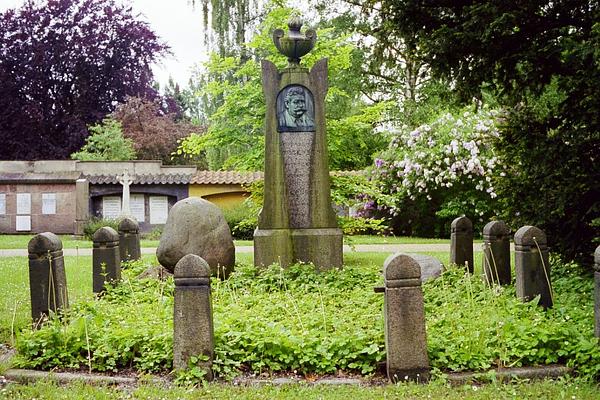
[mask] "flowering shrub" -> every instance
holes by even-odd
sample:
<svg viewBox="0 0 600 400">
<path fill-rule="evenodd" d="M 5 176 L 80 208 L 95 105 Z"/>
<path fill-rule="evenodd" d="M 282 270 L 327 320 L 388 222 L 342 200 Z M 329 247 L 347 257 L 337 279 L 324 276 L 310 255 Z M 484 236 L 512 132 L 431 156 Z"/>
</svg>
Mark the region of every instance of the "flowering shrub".
<svg viewBox="0 0 600 400">
<path fill-rule="evenodd" d="M 492 176 L 497 169 L 498 160 L 494 153 L 491 139 L 498 137 L 497 121 L 498 111 L 481 108 L 475 112 L 470 107 L 455 115 L 448 113 L 442 115 L 431 122 L 420 126 L 412 130 L 405 126 L 393 133 L 388 150 L 375 159 L 373 173 L 378 182 L 383 193 L 394 195 L 395 202 L 383 207 L 393 216 L 399 217 L 397 223 L 404 226 L 399 233 L 418 234 L 427 236 L 447 233 L 448 223 L 454 218 L 463 214 L 467 215 L 475 224 L 485 222 L 494 212 L 497 196 L 494 189 Z M 428 227 L 419 227 L 425 223 Z M 415 214 L 415 210 L 421 210 Z"/>
</svg>

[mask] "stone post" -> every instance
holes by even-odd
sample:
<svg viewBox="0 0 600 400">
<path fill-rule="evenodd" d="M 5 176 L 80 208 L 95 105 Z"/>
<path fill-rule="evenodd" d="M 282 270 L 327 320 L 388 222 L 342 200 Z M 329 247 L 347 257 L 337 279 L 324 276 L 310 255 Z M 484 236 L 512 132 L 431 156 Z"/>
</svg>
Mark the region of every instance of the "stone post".
<svg viewBox="0 0 600 400">
<path fill-rule="evenodd" d="M 120 281 L 121 277 L 121 262 L 119 248 L 119 235 L 112 227 L 102 227 L 95 232 L 93 236 L 93 293 L 101 293 L 105 288 L 105 283 L 113 281 Z"/>
<path fill-rule="evenodd" d="M 191 356 L 204 356 L 208 359 L 198 362 L 206 373 L 205 380 L 213 380 L 212 365 L 214 354 L 214 335 L 210 281 L 210 268 L 207 262 L 199 256 L 192 254 L 188 254 L 179 260 L 174 269 L 174 280 L 175 284 L 174 299 L 174 306 L 173 365 L 174 369 L 187 369 Z"/>
<path fill-rule="evenodd" d="M 483 266 L 484 271 L 487 282 L 492 283 L 497 283 L 501 285 L 507 285 L 511 283 L 510 246 L 509 236 L 511 231 L 503 221 L 492 221 L 484 226 L 483 233 L 484 246 L 483 251 L 484 255 Z"/>
<path fill-rule="evenodd" d="M 46 232 L 34 236 L 28 243 L 29 273 L 31 304 L 31 313 L 34 325 L 44 316 L 48 316 L 50 311 L 56 312 L 60 309 L 64 309 L 68 308 L 68 298 L 67 285 L 62 247 L 62 242 L 58 236 L 50 232 Z"/>
<path fill-rule="evenodd" d="M 121 261 L 129 261 L 141 259 L 141 252 L 139 228 L 139 223 L 132 218 L 126 217 L 120 221 L 118 228 L 120 256 Z"/>
<path fill-rule="evenodd" d="M 533 226 L 523 226 L 514 234 L 515 254 L 516 295 L 524 301 L 529 301 L 539 294 L 540 298 L 539 304 L 545 308 L 552 307 L 553 303 L 551 288 L 550 271 L 550 267 L 548 257 L 547 238 L 544 232 L 538 228 Z"/>
<path fill-rule="evenodd" d="M 595 330 L 594 330 L 596 338 L 600 338 L 600 246 L 598 246 L 595 251 L 594 256 L 594 264 L 595 298 L 595 304 L 594 308 L 595 320 Z"/>
<path fill-rule="evenodd" d="M 458 265 L 467 265 L 469 273 L 473 273 L 474 269 L 473 256 L 473 229 L 472 222 L 465 216 L 454 219 L 451 225 L 451 240 L 450 263 Z"/>
<path fill-rule="evenodd" d="M 429 380 L 429 361 L 427 351 L 427 344 L 425 322 L 424 299 L 421 287 L 421 270 L 419 264 L 411 257 L 405 254 L 393 254 L 386 259 L 384 266 L 385 297 L 384 302 L 385 338 L 387 358 L 387 376 L 393 382 L 409 380 L 423 382 Z"/>
<path fill-rule="evenodd" d="M 76 211 L 74 235 L 77 237 L 82 238 L 84 235 L 84 231 L 85 225 L 89 217 L 89 182 L 85 179 L 77 179 L 76 182 Z"/>
</svg>

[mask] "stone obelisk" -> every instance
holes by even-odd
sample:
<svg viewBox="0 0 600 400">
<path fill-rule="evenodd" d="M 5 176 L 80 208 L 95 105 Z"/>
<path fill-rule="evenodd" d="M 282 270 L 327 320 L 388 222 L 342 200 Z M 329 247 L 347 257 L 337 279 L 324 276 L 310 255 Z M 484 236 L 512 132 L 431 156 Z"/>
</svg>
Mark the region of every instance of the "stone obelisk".
<svg viewBox="0 0 600 400">
<path fill-rule="evenodd" d="M 280 72 L 272 62 L 262 60 L 263 88 L 266 100 L 265 173 L 264 201 L 254 236 L 254 261 L 256 265 L 269 265 L 277 262 L 284 267 L 298 261 L 314 263 L 319 269 L 342 266 L 342 232 L 337 226 L 337 220 L 331 202 L 327 144 L 325 125 L 325 97 L 328 89 L 327 72 L 327 59 L 319 60 L 310 71 L 300 65 L 300 58 L 312 50 L 316 41 L 315 30 L 300 31 L 302 23 L 298 17 L 290 19 L 288 36 L 280 29 L 274 31 L 273 40 L 278 50 L 288 58 L 289 65 Z"/>
</svg>

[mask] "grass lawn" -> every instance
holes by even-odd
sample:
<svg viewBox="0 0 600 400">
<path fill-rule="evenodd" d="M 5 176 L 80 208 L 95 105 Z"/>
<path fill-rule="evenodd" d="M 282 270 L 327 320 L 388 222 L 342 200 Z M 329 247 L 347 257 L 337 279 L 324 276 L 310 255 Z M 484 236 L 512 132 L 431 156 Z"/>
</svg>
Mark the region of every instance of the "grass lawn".
<svg viewBox="0 0 600 400">
<path fill-rule="evenodd" d="M 442 244 L 450 244 L 450 239 L 438 239 L 410 237 L 381 236 L 356 235 L 358 236 L 348 236 L 344 237 L 344 243 L 353 245 L 360 244 L 433 244 L 439 243 Z M 29 241 L 34 235 L 0 235 L 0 249 L 26 249 Z M 70 235 L 59 235 L 63 244 L 63 248 L 92 248 L 92 242 L 85 239 L 75 239 Z M 148 240 L 142 239 L 141 243 L 142 247 L 153 248 L 158 247 L 159 240 Z M 253 246 L 253 240 L 234 240 L 235 246 Z M 477 239 L 473 242 L 482 242 Z"/>
<path fill-rule="evenodd" d="M 27 249 L 28 244 L 33 235 L 0 235 L 0 249 Z M 63 248 L 92 248 L 92 242 L 86 239 L 74 239 L 72 235 L 59 235 L 63 245 Z M 159 242 L 158 240 L 142 240 L 141 243 L 142 247 L 157 247 Z"/>
<path fill-rule="evenodd" d="M 406 384 L 371 387 L 353 386 L 295 385 L 245 387 L 217 384 L 210 384 L 197 388 L 173 387 L 166 388 L 149 384 L 143 384 L 136 388 L 95 387 L 79 383 L 66 386 L 60 386 L 50 382 L 40 382 L 28 385 L 9 385 L 0 392 L 0 396 L 10 399 L 143 399 L 163 399 L 167 400 L 190 399 L 234 399 L 238 400 L 251 399 L 297 399 L 310 400 L 325 399 L 329 400 L 380 399 L 412 399 L 457 400 L 470 399 L 493 400 L 514 399 L 593 400 L 598 399 L 598 386 L 566 379 L 557 381 L 546 381 L 530 383 L 525 382 L 508 384 L 493 383 L 481 386 L 467 385 L 452 387 L 440 382 L 433 382 L 427 385 Z"/>
</svg>

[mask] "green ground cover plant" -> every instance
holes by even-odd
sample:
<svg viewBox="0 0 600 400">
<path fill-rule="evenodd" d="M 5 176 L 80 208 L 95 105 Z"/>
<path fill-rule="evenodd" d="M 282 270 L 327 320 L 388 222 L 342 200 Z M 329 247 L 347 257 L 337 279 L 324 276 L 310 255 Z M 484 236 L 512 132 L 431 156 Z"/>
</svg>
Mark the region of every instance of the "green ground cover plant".
<svg viewBox="0 0 600 400">
<path fill-rule="evenodd" d="M 296 265 L 284 270 L 276 266 L 259 269 L 242 261 L 228 281 L 212 281 L 216 344 L 215 373 L 220 379 L 229 379 L 241 373 L 270 373 L 280 371 L 295 371 L 300 374 L 328 374 L 343 371 L 369 375 L 385 357 L 383 331 L 382 296 L 373 292 L 373 287 L 381 285 L 380 270 L 385 254 L 349 253 L 344 269 L 318 273 L 309 265 Z M 533 302 L 523 303 L 517 300 L 513 288 L 488 288 L 478 275 L 468 277 L 462 268 L 449 268 L 440 279 L 426 283 L 423 288 L 425 294 L 429 356 L 435 374 L 467 370 L 483 371 L 491 368 L 563 363 L 576 368 L 579 375 L 590 379 L 600 375 L 600 347 L 593 335 L 593 316 L 592 281 L 589 276 L 581 275 L 575 265 L 563 265 L 555 262 L 553 266 L 555 308 L 544 311 Z M 134 278 L 150 264 L 144 261 L 127 266 L 122 284 L 109 290 L 102 298 L 81 297 L 62 318 L 53 318 L 39 330 L 32 331 L 23 326 L 16 338 L 16 347 L 19 353 L 14 365 L 21 367 L 44 369 L 78 369 L 100 371 L 138 370 L 144 372 L 167 372 L 172 367 L 172 334 L 173 282 Z"/>
</svg>

